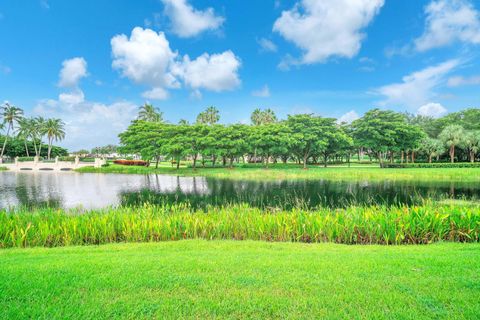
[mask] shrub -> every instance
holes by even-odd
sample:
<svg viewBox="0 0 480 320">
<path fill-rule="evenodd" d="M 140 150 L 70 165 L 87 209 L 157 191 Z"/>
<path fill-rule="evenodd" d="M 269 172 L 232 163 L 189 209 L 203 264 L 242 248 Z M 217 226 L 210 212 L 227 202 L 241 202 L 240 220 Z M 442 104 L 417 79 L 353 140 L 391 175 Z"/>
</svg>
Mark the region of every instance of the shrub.
<svg viewBox="0 0 480 320">
<path fill-rule="evenodd" d="M 141 160 L 115 160 L 114 163 L 115 164 L 119 165 L 132 166 L 149 166 L 149 162 Z"/>
<path fill-rule="evenodd" d="M 462 163 L 402 163 L 384 163 L 383 166 L 385 168 L 480 168 L 480 163 L 469 163 L 466 162 Z"/>
</svg>

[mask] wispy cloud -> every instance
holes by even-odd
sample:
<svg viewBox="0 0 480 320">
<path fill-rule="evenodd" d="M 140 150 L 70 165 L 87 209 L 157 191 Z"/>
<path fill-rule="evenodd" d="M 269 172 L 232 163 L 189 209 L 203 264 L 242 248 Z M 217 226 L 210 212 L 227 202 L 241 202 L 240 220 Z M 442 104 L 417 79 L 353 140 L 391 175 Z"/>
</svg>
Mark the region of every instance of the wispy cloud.
<svg viewBox="0 0 480 320">
<path fill-rule="evenodd" d="M 422 105 L 431 101 L 431 100 L 435 95 L 435 89 L 447 82 L 446 76 L 462 64 L 460 60 L 456 59 L 453 59 L 434 66 L 431 66 L 419 71 L 414 72 L 402 78 L 402 82 L 388 85 L 375 89 L 374 93 L 384 96 L 386 98 L 378 103 L 383 106 L 397 106 L 404 107 L 404 106 L 417 108 Z"/>
</svg>

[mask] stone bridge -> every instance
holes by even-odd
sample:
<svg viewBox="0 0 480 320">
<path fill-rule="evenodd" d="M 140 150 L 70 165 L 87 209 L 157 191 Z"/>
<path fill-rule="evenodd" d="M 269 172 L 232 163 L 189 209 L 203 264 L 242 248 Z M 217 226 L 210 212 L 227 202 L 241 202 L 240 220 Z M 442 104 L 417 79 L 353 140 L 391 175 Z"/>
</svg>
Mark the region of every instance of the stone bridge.
<svg viewBox="0 0 480 320">
<path fill-rule="evenodd" d="M 20 162 L 16 157 L 14 163 L 6 163 L 2 164 L 0 160 L 0 166 L 5 167 L 10 171 L 69 171 L 77 169 L 84 167 L 92 167 L 99 168 L 106 163 L 106 159 L 95 158 L 95 162 L 81 162 L 77 156 L 74 161 L 59 161 L 59 157 L 56 157 L 54 162 L 49 162 L 39 161 L 38 157 L 34 157 L 34 161 Z"/>
</svg>

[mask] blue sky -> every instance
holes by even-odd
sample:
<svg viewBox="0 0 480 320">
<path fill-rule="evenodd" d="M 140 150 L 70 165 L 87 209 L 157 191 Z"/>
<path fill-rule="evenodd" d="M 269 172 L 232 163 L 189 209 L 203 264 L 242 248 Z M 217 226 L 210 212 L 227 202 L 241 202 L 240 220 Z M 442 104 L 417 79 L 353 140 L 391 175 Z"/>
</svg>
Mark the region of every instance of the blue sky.
<svg viewBox="0 0 480 320">
<path fill-rule="evenodd" d="M 24 108 L 27 114 L 60 117 L 67 123 L 67 139 L 61 144 L 72 149 L 115 143 L 118 135 L 135 116 L 139 105 L 148 101 L 159 107 L 169 121 L 176 122 L 180 119 L 194 121 L 197 114 L 210 104 L 219 107 L 223 123 L 248 122 L 250 114 L 257 107 L 274 109 L 281 118 L 294 113 L 312 113 L 351 121 L 373 107 L 437 116 L 469 107 L 480 107 L 480 70 L 478 62 L 480 43 L 480 0 L 462 0 L 407 1 L 401 0 L 230 0 L 226 1 L 202 0 L 70 0 L 1 0 L 0 5 L 0 99 Z"/>
</svg>

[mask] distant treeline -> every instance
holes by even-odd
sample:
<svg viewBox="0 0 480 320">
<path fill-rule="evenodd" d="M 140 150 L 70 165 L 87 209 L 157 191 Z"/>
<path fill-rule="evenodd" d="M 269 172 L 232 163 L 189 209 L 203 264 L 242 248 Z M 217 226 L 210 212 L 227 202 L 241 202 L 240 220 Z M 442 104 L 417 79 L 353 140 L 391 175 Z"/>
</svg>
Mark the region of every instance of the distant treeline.
<svg viewBox="0 0 480 320">
<path fill-rule="evenodd" d="M 451 114 L 439 119 L 376 109 L 370 110 L 362 117 L 350 123 L 338 123 L 337 119 L 320 117 L 312 114 L 289 115 L 286 120 L 278 120 L 272 110 L 255 110 L 251 117 L 252 125 L 239 124 L 223 125 L 217 123 L 220 119 L 218 109 L 211 107 L 201 113 L 193 125 L 183 120 L 178 124 L 171 124 L 164 121 L 161 113 L 150 104 L 141 107 L 139 117 L 133 121 L 126 131 L 120 134 L 121 146 L 118 151 L 125 154 L 140 154 L 144 160 L 160 159 L 163 155 L 178 161 L 187 158 L 192 160 L 194 168 L 199 160 L 204 165 L 207 160 L 214 166 L 220 162 L 224 165 L 231 165 L 236 161 L 263 162 L 267 167 L 270 162 L 281 162 L 295 161 L 302 164 L 306 167 L 308 163 L 327 163 L 333 161 L 350 161 L 351 156 L 358 155 L 359 159 L 367 155 L 383 164 L 397 162 L 468 161 L 473 162 L 478 159 L 480 148 L 480 109 L 469 109 Z"/>
</svg>

